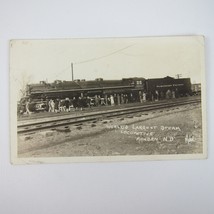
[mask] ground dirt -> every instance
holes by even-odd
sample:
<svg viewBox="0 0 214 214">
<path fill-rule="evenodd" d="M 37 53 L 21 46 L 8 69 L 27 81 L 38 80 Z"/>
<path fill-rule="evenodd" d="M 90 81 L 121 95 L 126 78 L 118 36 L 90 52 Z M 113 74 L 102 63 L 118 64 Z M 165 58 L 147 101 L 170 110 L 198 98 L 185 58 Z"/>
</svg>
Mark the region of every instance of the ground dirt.
<svg viewBox="0 0 214 214">
<path fill-rule="evenodd" d="M 89 156 L 106 156 L 129 155 L 148 155 L 171 154 L 197 154 L 203 152 L 202 133 L 202 121 L 201 108 L 200 104 L 191 104 L 183 106 L 175 107 L 167 109 L 144 112 L 112 119 L 103 119 L 96 121 L 59 128 L 47 131 L 43 131 L 26 135 L 18 135 L 18 157 L 66 157 Z"/>
</svg>

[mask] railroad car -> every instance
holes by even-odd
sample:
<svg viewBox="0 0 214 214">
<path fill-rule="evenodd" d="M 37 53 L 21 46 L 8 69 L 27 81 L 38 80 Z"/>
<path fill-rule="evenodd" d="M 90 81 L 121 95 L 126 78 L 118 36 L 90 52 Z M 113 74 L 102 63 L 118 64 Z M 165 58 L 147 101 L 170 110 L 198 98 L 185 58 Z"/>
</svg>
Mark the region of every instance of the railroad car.
<svg viewBox="0 0 214 214">
<path fill-rule="evenodd" d="M 168 76 L 164 78 L 160 78 L 148 79 L 145 81 L 146 89 L 147 94 L 151 96 L 157 94 L 158 94 L 159 98 L 164 99 L 167 97 L 167 92 L 174 94 L 175 97 L 179 97 L 188 96 L 192 95 L 191 85 L 191 81 L 190 78 L 182 78 L 176 79 Z"/>
<path fill-rule="evenodd" d="M 200 95 L 201 93 L 201 83 L 196 83 L 192 84 L 191 88 L 192 90 L 193 95 Z"/>
</svg>

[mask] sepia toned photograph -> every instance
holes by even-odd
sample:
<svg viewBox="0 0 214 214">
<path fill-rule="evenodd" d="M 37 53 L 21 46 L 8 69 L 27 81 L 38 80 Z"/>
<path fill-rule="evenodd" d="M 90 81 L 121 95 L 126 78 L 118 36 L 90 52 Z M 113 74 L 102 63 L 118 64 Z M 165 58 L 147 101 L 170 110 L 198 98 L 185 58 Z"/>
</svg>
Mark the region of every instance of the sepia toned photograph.
<svg viewBox="0 0 214 214">
<path fill-rule="evenodd" d="M 30 40 L 10 40 L 10 84 L 11 160 L 13 164 L 36 163 L 45 163 L 111 161 L 163 160 L 178 159 L 203 159 L 207 157 L 206 127 L 206 103 L 204 53 L 204 36 L 170 36 L 166 37 L 105 38 L 76 39 Z"/>
</svg>

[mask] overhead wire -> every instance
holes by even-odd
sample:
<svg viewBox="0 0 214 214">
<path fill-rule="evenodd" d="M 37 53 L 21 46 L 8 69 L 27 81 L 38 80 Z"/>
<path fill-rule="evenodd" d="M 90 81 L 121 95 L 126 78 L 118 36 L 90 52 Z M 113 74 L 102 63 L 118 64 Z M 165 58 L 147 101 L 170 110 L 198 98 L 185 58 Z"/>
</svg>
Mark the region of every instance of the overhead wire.
<svg viewBox="0 0 214 214">
<path fill-rule="evenodd" d="M 118 50 L 114 51 L 110 53 L 99 57 L 95 57 L 90 59 L 77 62 L 72 63 L 74 64 L 80 64 L 87 63 L 93 61 L 99 60 L 103 58 L 105 58 L 118 53 L 124 50 L 129 48 L 135 44 L 133 44 L 128 46 L 127 46 Z"/>
<path fill-rule="evenodd" d="M 111 56 L 120 52 L 131 47 L 135 45 L 136 44 L 132 44 L 117 50 L 102 56 L 96 57 L 89 59 L 81 61 L 75 62 L 72 63 L 75 65 L 83 64 L 95 61 Z M 68 66 L 65 68 L 54 77 L 56 78 L 67 70 L 70 69 L 70 66 Z"/>
</svg>

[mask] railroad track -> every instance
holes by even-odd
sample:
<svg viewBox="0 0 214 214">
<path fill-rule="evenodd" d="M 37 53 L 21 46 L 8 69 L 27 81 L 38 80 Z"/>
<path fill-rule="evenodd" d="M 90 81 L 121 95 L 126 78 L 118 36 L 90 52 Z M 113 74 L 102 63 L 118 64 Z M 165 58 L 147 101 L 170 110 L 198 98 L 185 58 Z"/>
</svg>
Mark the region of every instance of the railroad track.
<svg viewBox="0 0 214 214">
<path fill-rule="evenodd" d="M 120 109 L 117 109 L 93 113 L 89 113 L 84 115 L 76 116 L 70 116 L 61 118 L 53 119 L 45 121 L 41 121 L 33 122 L 25 124 L 18 124 L 17 129 L 17 133 L 20 134 L 24 134 L 38 131 L 47 129 L 51 129 L 62 126 L 66 126 L 74 124 L 78 124 L 91 121 L 95 121 L 101 119 L 117 117 L 119 116 L 132 114 L 136 113 L 162 109 L 167 108 L 180 106 L 190 104 L 199 103 L 201 102 L 200 98 L 195 100 L 185 101 L 180 101 L 165 103 L 154 103 L 150 105 L 132 107 Z"/>
</svg>

